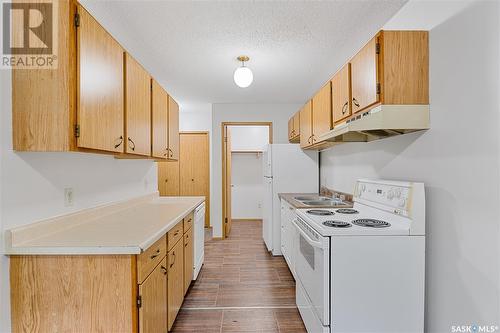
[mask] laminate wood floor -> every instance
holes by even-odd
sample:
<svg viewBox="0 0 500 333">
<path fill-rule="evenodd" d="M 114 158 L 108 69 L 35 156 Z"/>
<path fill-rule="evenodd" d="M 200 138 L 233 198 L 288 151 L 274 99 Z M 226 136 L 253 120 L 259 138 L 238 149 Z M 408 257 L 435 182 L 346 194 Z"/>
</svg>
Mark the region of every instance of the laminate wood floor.
<svg viewBox="0 0 500 333">
<path fill-rule="evenodd" d="M 239 221 L 234 223 L 229 237 L 224 240 L 210 240 L 205 242 L 205 262 L 198 278 L 191 286 L 187 294 L 172 331 L 176 333 L 185 332 L 262 332 L 297 333 L 306 331 L 295 304 L 295 282 L 283 257 L 274 257 L 269 254 L 262 239 L 262 221 Z"/>
</svg>

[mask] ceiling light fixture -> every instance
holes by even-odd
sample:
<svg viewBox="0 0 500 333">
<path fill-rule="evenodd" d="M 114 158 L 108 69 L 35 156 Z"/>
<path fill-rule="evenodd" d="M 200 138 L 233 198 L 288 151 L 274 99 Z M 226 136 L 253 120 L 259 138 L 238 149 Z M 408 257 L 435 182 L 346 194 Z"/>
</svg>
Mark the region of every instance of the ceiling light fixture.
<svg viewBox="0 0 500 333">
<path fill-rule="evenodd" d="M 234 75 L 234 81 L 239 87 L 244 88 L 245 88 L 251 85 L 253 81 L 253 74 L 251 70 L 247 67 L 245 66 L 245 62 L 249 61 L 249 57 L 247 56 L 240 56 L 236 58 L 243 63 L 242 64 L 242 65 L 235 70 Z"/>
</svg>

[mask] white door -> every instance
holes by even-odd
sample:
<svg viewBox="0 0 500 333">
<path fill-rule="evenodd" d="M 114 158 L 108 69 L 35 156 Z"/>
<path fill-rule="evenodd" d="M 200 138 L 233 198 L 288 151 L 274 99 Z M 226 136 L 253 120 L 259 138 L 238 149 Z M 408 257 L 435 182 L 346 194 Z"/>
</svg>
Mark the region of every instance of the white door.
<svg viewBox="0 0 500 333">
<path fill-rule="evenodd" d="M 273 230 L 272 232 L 273 226 L 273 178 L 264 177 L 264 187 L 263 210 L 263 229 L 262 227 L 264 241 L 269 252 L 273 250 Z"/>
</svg>

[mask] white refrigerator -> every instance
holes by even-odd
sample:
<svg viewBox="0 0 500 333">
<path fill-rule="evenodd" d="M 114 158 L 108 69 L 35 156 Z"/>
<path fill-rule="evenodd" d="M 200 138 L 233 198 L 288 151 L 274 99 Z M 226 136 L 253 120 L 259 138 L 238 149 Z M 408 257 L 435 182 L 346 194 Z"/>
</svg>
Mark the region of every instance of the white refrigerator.
<svg viewBox="0 0 500 333">
<path fill-rule="evenodd" d="M 263 238 L 268 250 L 274 255 L 281 255 L 281 241 L 280 200 L 278 196 L 279 193 L 319 193 L 319 153 L 315 151 L 303 151 L 298 144 L 270 144 L 264 149 L 263 158 L 264 191 L 263 206 Z"/>
</svg>

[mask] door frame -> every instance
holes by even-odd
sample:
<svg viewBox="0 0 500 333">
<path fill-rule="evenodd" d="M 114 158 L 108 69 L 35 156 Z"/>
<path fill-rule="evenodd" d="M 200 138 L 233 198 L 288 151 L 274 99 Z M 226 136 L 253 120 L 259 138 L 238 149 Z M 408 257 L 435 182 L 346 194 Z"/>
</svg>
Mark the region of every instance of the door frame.
<svg viewBox="0 0 500 333">
<path fill-rule="evenodd" d="M 222 155 L 221 159 L 222 167 L 222 217 L 221 221 L 222 229 L 222 239 L 225 239 L 227 237 L 226 233 L 226 229 L 225 222 L 227 217 L 226 200 L 227 196 L 226 185 L 226 180 L 227 156 L 225 146 L 225 141 L 226 137 L 225 135 L 227 127 L 234 126 L 267 126 L 269 129 L 269 144 L 273 143 L 273 122 L 221 122 L 221 147 Z"/>
</svg>

